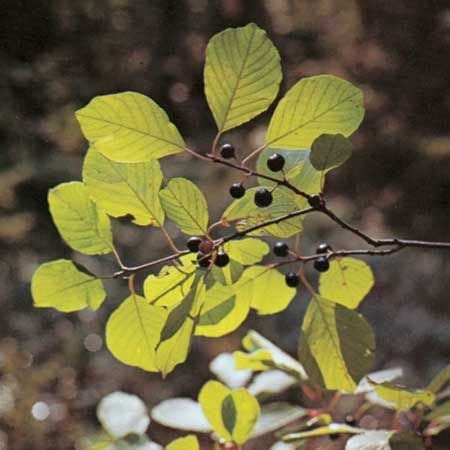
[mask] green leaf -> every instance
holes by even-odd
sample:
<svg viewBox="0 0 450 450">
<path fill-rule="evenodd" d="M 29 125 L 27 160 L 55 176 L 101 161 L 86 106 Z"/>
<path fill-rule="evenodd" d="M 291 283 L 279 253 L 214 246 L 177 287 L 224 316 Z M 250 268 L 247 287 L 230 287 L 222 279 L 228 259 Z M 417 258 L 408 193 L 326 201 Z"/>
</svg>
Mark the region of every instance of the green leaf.
<svg viewBox="0 0 450 450">
<path fill-rule="evenodd" d="M 249 299 L 245 297 L 237 298 L 235 287 L 231 285 L 225 286 L 219 283 L 215 283 L 206 293 L 204 302 L 195 332 L 196 335 L 211 337 L 219 337 L 230 333 L 238 328 L 246 318 L 249 312 L 250 306 Z"/>
<path fill-rule="evenodd" d="M 320 275 L 319 284 L 319 289 L 320 295 L 328 299 L 351 309 L 355 309 L 372 288 L 374 283 L 374 278 L 370 267 L 364 261 L 348 257 L 338 259 L 330 261 L 330 269 Z"/>
<path fill-rule="evenodd" d="M 430 383 L 426 389 L 436 394 L 439 392 L 450 379 L 450 365 L 448 365 L 440 372 L 436 376 Z"/>
<path fill-rule="evenodd" d="M 116 439 L 122 438 L 129 434 L 136 434 L 141 435 L 145 433 L 150 422 L 146 406 L 139 397 L 119 391 L 116 391 L 104 397 L 97 406 L 97 416 L 104 429 L 112 436 Z"/>
<path fill-rule="evenodd" d="M 110 215 L 114 217 L 120 217 L 128 215 L 134 216 L 134 223 L 144 226 L 149 225 L 162 226 L 164 222 L 164 214 L 159 197 L 159 192 L 163 177 L 158 160 L 142 163 L 128 164 L 113 162 L 91 147 L 85 158 L 83 168 L 83 180 L 88 189 L 91 198 Z"/>
<path fill-rule="evenodd" d="M 168 444 L 165 449 L 168 450 L 200 450 L 200 449 L 197 437 L 194 435 L 187 435 L 189 436 L 182 437 L 175 440 Z"/>
<path fill-rule="evenodd" d="M 181 327 L 186 319 L 192 314 L 194 317 L 195 313 L 194 310 L 198 310 L 196 303 L 203 290 L 204 286 L 203 283 L 199 283 L 200 279 L 204 275 L 200 273 L 194 274 L 193 288 L 189 290 L 181 302 L 172 309 L 170 311 L 161 333 L 161 342 L 171 339 Z"/>
<path fill-rule="evenodd" d="M 236 352 L 233 355 L 235 359 L 237 369 L 268 370 L 275 368 L 279 368 L 293 375 L 297 378 L 305 380 L 308 378 L 303 366 L 295 359 L 283 351 L 270 341 L 255 331 L 251 329 L 242 340 L 242 345 L 248 353 Z"/>
<path fill-rule="evenodd" d="M 144 295 L 148 302 L 160 306 L 166 306 L 171 307 L 179 303 L 186 295 L 189 291 L 194 281 L 194 273 L 197 267 L 194 257 L 191 253 L 182 257 L 178 260 L 181 265 L 179 267 L 174 265 L 164 267 L 157 276 L 153 275 L 149 275 L 144 282 Z"/>
<path fill-rule="evenodd" d="M 207 46 L 204 76 L 206 97 L 220 133 L 233 128 L 250 120 L 266 110 L 277 96 L 280 82 L 282 78 L 279 54 L 263 30 L 257 27 L 253 22 L 244 27 L 227 29 L 213 37 Z"/>
<path fill-rule="evenodd" d="M 204 413 L 211 425 L 214 431 L 222 438 L 229 442 L 232 441 L 241 444 L 247 440 L 251 433 L 260 414 L 260 408 L 256 399 L 249 394 L 247 390 L 243 388 L 235 390 L 231 390 L 222 384 L 216 381 L 209 381 L 202 388 L 199 395 L 199 401 Z"/>
<path fill-rule="evenodd" d="M 293 86 L 279 103 L 271 119 L 266 139 L 266 146 L 275 148 L 294 149 L 310 148 L 316 138 L 323 134 L 341 134 L 347 137 L 359 127 L 364 115 L 363 96 L 361 91 L 349 82 L 331 75 L 320 75 L 302 79 Z"/>
<path fill-rule="evenodd" d="M 279 188 L 273 192 L 273 202 L 269 207 L 263 208 L 257 207 L 254 202 L 254 195 L 258 187 L 248 189 L 243 197 L 232 202 L 223 214 L 222 219 L 226 222 L 237 222 L 236 227 L 239 232 L 250 227 L 292 212 L 303 208 L 304 202 L 298 203 L 294 195 L 285 189 Z M 302 231 L 303 216 L 299 216 L 288 220 L 259 229 L 251 233 L 251 235 L 271 235 L 279 237 L 289 237 Z"/>
<path fill-rule="evenodd" d="M 83 183 L 79 182 L 70 182 L 61 184 L 49 191 L 48 199 L 50 212 L 54 222 L 60 234 L 70 247 L 82 253 L 90 255 L 103 254 L 110 253 L 113 248 L 111 226 L 109 218 L 103 210 L 96 206 L 94 202 L 89 198 L 88 191 Z"/>
<path fill-rule="evenodd" d="M 33 276 L 31 286 L 31 290 L 35 307 L 51 307 L 63 312 L 70 312 L 79 310 L 88 307 L 94 311 L 98 309 L 105 299 L 106 294 L 101 280 L 92 275 L 83 267 L 69 260 L 61 259 L 43 264 L 37 269 Z"/>
<path fill-rule="evenodd" d="M 369 383 L 374 387 L 377 395 L 394 406 L 398 410 L 407 410 L 419 404 L 421 404 L 430 407 L 435 403 L 436 399 L 435 394 L 428 390 L 416 390 L 408 389 L 404 387 L 395 385 L 389 382 L 382 383 L 378 384 L 369 379 Z"/>
<path fill-rule="evenodd" d="M 195 326 L 204 298 L 205 288 L 203 277 L 203 273 L 196 273 L 194 281 L 191 289 L 180 303 L 170 310 L 168 317 L 161 333 L 161 338 L 156 350 L 156 359 L 157 367 L 164 377 L 168 374 L 179 364 L 185 361 L 188 355 Z"/>
<path fill-rule="evenodd" d="M 270 252 L 270 248 L 267 243 L 259 239 L 253 238 L 246 238 L 239 240 L 234 240 L 226 243 L 224 246 L 225 251 L 231 259 L 236 261 L 243 265 L 252 265 L 261 261 L 265 255 L 266 255 Z"/>
<path fill-rule="evenodd" d="M 260 153 L 257 162 L 257 171 L 262 174 L 274 177 L 273 172 L 268 168 L 267 163 L 268 158 L 275 153 L 280 154 L 285 160 L 284 172 L 288 181 L 294 186 L 303 191 L 309 194 L 314 194 L 320 192 L 321 188 L 321 181 L 322 173 L 316 170 L 311 164 L 309 157 L 310 153 L 309 149 L 297 150 L 291 150 L 267 148 Z M 258 181 L 261 185 L 268 186 L 273 186 L 277 183 L 258 176 Z M 306 207 L 306 200 L 304 204 Z"/>
<path fill-rule="evenodd" d="M 318 296 L 314 296 L 310 303 L 304 318 L 299 346 L 299 359 L 305 366 L 307 373 L 318 383 L 331 390 L 338 389 L 349 392 L 353 392 L 358 382 L 370 369 L 373 363 L 375 343 L 372 329 L 362 316 L 357 312 Z M 320 380 L 316 371 L 320 371 Z"/>
<path fill-rule="evenodd" d="M 212 267 L 211 272 L 212 277 L 209 277 L 209 282 L 211 287 L 216 281 L 224 285 L 230 285 L 234 284 L 238 281 L 244 270 L 242 264 L 230 258 L 230 261 L 228 265 L 222 268 L 215 265 Z"/>
<path fill-rule="evenodd" d="M 257 266 L 255 265 L 245 270 L 236 287 L 240 299 L 244 297 L 249 298 L 251 308 L 255 309 L 260 315 L 274 314 L 286 309 L 296 294 L 296 289 L 286 286 L 285 277 L 277 270 L 271 267 Z"/>
<path fill-rule="evenodd" d="M 352 145 L 350 141 L 341 134 L 323 134 L 314 140 L 311 148 L 310 159 L 312 166 L 319 171 L 330 170 L 343 164 L 348 159 L 349 159 L 352 153 Z"/>
<path fill-rule="evenodd" d="M 167 317 L 167 313 L 164 309 L 148 304 L 145 298 L 135 295 L 130 295 L 111 315 L 106 326 L 106 343 L 109 349 L 114 356 L 123 363 L 143 369 L 147 371 L 154 372 L 158 371 L 158 367 L 155 360 L 155 348 L 159 340 L 162 329 Z"/>
<path fill-rule="evenodd" d="M 163 207 L 168 217 L 185 233 L 189 235 L 202 235 L 206 234 L 209 219 L 208 208 L 206 201 L 202 193 L 196 185 L 187 179 L 181 178 L 175 178 L 170 180 L 166 187 L 160 192 L 160 196 Z"/>
<path fill-rule="evenodd" d="M 295 433 L 293 433 L 283 436 L 283 441 L 288 442 L 292 442 L 318 436 L 321 436 L 337 434 L 359 434 L 365 431 L 360 428 L 350 426 L 346 424 L 332 423 L 326 426 L 316 428 L 311 430 Z"/>
<path fill-rule="evenodd" d="M 183 151 L 185 144 L 177 129 L 170 121 L 165 111 L 152 100 L 141 94 L 133 92 L 125 92 L 116 94 L 95 97 L 88 105 L 76 112 L 76 116 L 86 139 L 100 152 L 108 158 L 115 161 L 128 163 L 143 162 L 160 158 Z"/>
</svg>

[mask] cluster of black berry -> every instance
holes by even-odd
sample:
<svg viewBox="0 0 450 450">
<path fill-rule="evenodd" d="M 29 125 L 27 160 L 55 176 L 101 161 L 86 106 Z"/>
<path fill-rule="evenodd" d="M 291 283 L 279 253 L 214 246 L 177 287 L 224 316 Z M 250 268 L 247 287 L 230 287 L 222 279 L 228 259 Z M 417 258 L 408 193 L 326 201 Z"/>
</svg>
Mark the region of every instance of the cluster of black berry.
<svg viewBox="0 0 450 450">
<path fill-rule="evenodd" d="M 210 266 L 213 257 L 214 255 L 214 264 L 219 267 L 224 267 L 228 264 L 230 260 L 228 255 L 220 248 L 213 256 L 214 245 L 212 241 L 207 239 L 203 239 L 195 236 L 188 239 L 187 244 L 187 248 L 192 252 L 197 253 L 197 258 L 198 264 L 202 267 L 206 268 Z"/>
<path fill-rule="evenodd" d="M 289 249 L 288 245 L 284 242 L 280 241 L 275 244 L 273 248 L 273 252 L 276 256 L 281 257 L 286 257 L 289 253 Z M 322 272 L 326 272 L 329 268 L 329 262 L 327 256 L 319 256 L 314 262 L 314 267 L 317 271 Z M 285 275 L 286 284 L 291 287 L 295 287 L 299 285 L 299 277 L 297 273 L 293 272 L 290 272 Z M 331 251 L 331 247 L 327 243 L 322 243 L 317 247 L 316 252 L 318 254 L 323 254 L 327 253 Z"/>
<path fill-rule="evenodd" d="M 266 188 L 260 188 L 255 192 L 254 201 L 257 206 L 262 208 L 270 206 L 273 200 L 272 192 Z M 283 156 L 278 154 L 274 154 L 268 158 L 267 163 L 268 168 L 272 171 L 277 172 L 282 170 L 285 164 L 285 160 Z M 229 190 L 231 196 L 237 199 L 242 198 L 245 194 L 246 190 L 242 183 L 233 183 Z M 221 148 L 221 155 L 224 159 L 235 158 L 235 152 L 234 147 L 230 144 L 224 144 Z"/>
</svg>

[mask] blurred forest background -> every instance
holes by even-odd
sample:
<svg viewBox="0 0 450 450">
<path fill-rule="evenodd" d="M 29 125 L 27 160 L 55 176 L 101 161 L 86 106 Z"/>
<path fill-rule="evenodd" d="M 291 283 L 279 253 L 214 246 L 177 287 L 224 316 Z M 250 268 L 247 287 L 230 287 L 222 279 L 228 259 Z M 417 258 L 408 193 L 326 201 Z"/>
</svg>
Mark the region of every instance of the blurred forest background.
<svg viewBox="0 0 450 450">
<path fill-rule="evenodd" d="M 105 321 L 126 294 L 124 282 L 108 284 L 109 297 L 100 311 L 68 314 L 33 308 L 29 280 L 39 264 L 56 258 L 75 258 L 97 273 L 108 274 L 116 270 L 112 258 L 86 258 L 74 255 L 60 239 L 47 211 L 47 190 L 59 182 L 80 179 L 82 159 L 87 148 L 73 113 L 96 95 L 132 90 L 148 95 L 164 108 L 192 147 L 206 152 L 216 130 L 203 95 L 203 68 L 205 44 L 212 35 L 230 26 L 240 26 L 252 21 L 265 28 L 280 51 L 284 70 L 283 92 L 303 76 L 332 73 L 352 81 L 364 90 L 367 113 L 361 129 L 352 138 L 355 150 L 352 160 L 328 178 L 327 191 L 332 206 L 343 216 L 375 236 L 449 240 L 450 155 L 450 3 L 445 0 L 2 0 L 0 19 L 0 403 L 0 450 L 83 450 L 84 438 L 97 429 L 95 407 L 101 397 L 117 389 L 140 395 L 150 407 L 171 396 L 194 396 L 209 376 L 208 363 L 219 352 L 237 349 L 246 330 L 253 327 L 295 355 L 300 321 L 309 297 L 302 291 L 284 314 L 263 318 L 251 317 L 240 330 L 222 339 L 196 339 L 190 358 L 163 382 L 159 376 L 122 365 L 111 356 L 103 342 Z M 402 366 L 407 374 L 405 382 L 422 387 L 450 358 L 450 256 L 438 250 L 421 251 L 407 250 L 393 257 L 371 260 L 377 284 L 361 308 L 377 334 L 377 368 Z M 229 201 L 228 186 L 240 176 L 185 156 L 167 157 L 162 164 L 167 174 L 183 174 L 204 188 L 216 218 Z M 168 253 L 158 231 L 136 227 L 122 220 L 115 222 L 116 241 L 125 261 L 134 265 Z M 351 248 L 363 247 L 362 243 L 322 218 L 308 221 L 303 243 L 304 253 L 312 252 L 320 240 Z M 243 154 L 262 141 L 270 112 L 226 135 Z M 164 442 L 173 436 L 153 424 L 149 435 Z M 175 235 L 182 247 L 184 237 Z"/>
</svg>

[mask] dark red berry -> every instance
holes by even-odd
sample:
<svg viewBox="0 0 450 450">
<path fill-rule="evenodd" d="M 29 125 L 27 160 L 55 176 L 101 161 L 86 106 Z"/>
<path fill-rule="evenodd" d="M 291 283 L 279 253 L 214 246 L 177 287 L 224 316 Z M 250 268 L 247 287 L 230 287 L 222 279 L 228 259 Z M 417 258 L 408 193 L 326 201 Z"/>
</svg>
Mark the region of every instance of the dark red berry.
<svg viewBox="0 0 450 450">
<path fill-rule="evenodd" d="M 289 249 L 288 245 L 284 242 L 278 242 L 274 245 L 273 250 L 273 251 L 275 255 L 280 257 L 284 257 L 288 255 Z"/>
<path fill-rule="evenodd" d="M 320 196 L 321 195 L 316 194 L 309 196 L 308 201 L 309 205 L 313 208 L 320 208 L 322 205 L 322 200 Z"/>
<path fill-rule="evenodd" d="M 325 243 L 320 243 L 322 244 L 319 244 L 316 250 L 316 254 L 319 254 L 326 253 L 329 251 L 331 251 L 331 247 L 329 244 Z"/>
<path fill-rule="evenodd" d="M 300 281 L 298 276 L 297 273 L 294 272 L 290 272 L 286 274 L 285 278 L 286 284 L 290 287 L 296 287 L 298 286 Z"/>
<path fill-rule="evenodd" d="M 321 256 L 314 261 L 314 267 L 317 271 L 322 272 L 326 272 L 329 268 L 329 263 L 328 259 L 324 256 Z"/>
<path fill-rule="evenodd" d="M 227 143 L 223 145 L 222 146 L 220 152 L 221 156 L 225 159 L 235 158 L 235 150 L 233 145 L 228 143 Z"/>
<path fill-rule="evenodd" d="M 198 252 L 197 257 L 198 262 L 200 266 L 206 268 L 210 266 L 211 260 L 210 256 L 205 254 L 201 252 Z"/>
<path fill-rule="evenodd" d="M 192 252 L 198 252 L 199 248 L 200 243 L 201 245 L 202 239 L 199 237 L 196 236 L 189 238 L 186 245 L 187 245 L 187 248 Z"/>
<path fill-rule="evenodd" d="M 255 192 L 254 200 L 255 204 L 259 207 L 265 207 L 269 206 L 272 202 L 273 201 L 273 197 L 271 192 L 265 188 L 261 188 Z"/>
<path fill-rule="evenodd" d="M 201 242 L 198 249 L 201 253 L 206 254 L 210 254 L 213 249 L 214 245 L 212 241 L 206 239 Z"/>
<path fill-rule="evenodd" d="M 224 252 L 223 251 L 219 251 L 216 256 L 215 263 L 218 267 L 224 267 L 228 264 L 230 260 L 228 255 Z"/>
<path fill-rule="evenodd" d="M 244 187 L 241 183 L 233 183 L 229 190 L 231 196 L 236 199 L 241 198 L 244 196 L 246 191 Z"/>
<path fill-rule="evenodd" d="M 268 168 L 272 171 L 277 172 L 282 170 L 285 164 L 285 160 L 283 156 L 275 153 L 276 154 L 274 154 L 268 158 L 267 163 Z"/>
</svg>

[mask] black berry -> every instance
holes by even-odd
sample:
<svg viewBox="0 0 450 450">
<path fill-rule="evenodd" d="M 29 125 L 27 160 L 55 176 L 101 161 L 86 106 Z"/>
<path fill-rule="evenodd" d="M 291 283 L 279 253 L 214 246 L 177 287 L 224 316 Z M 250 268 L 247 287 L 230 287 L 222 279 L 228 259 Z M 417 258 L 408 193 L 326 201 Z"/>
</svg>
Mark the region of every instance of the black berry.
<svg viewBox="0 0 450 450">
<path fill-rule="evenodd" d="M 285 162 L 285 161 L 284 157 L 279 154 L 274 154 L 268 158 L 267 163 L 268 168 L 272 171 L 277 172 L 282 170 L 284 166 Z"/>
<path fill-rule="evenodd" d="M 322 244 L 319 244 L 316 250 L 316 254 L 319 254 L 326 253 L 331 250 L 331 248 L 329 244 L 325 243 L 320 243 Z"/>
<path fill-rule="evenodd" d="M 206 254 L 210 254 L 213 249 L 214 245 L 212 241 L 204 239 L 200 244 L 198 249 L 201 253 Z"/>
<path fill-rule="evenodd" d="M 235 150 L 233 145 L 228 143 L 227 143 L 223 145 L 222 146 L 220 152 L 221 156 L 225 159 L 235 158 Z"/>
<path fill-rule="evenodd" d="M 270 205 L 272 203 L 273 199 L 272 193 L 265 188 L 261 188 L 255 193 L 254 200 L 255 204 L 259 207 L 266 207 Z"/>
<path fill-rule="evenodd" d="M 317 271 L 322 272 L 326 272 L 329 268 L 329 262 L 327 258 L 323 256 L 321 256 L 314 261 L 314 267 Z"/>
<path fill-rule="evenodd" d="M 232 184 L 229 190 L 231 196 L 236 199 L 241 198 L 244 196 L 246 191 L 244 187 L 241 183 L 236 183 Z"/>
<path fill-rule="evenodd" d="M 314 208 L 318 208 L 322 206 L 322 200 L 320 196 L 318 194 L 314 194 L 309 197 L 308 200 L 309 205 Z"/>
<path fill-rule="evenodd" d="M 209 255 L 205 255 L 204 253 L 200 252 L 197 255 L 197 259 L 200 266 L 205 268 L 209 267 L 211 260 Z"/>
<path fill-rule="evenodd" d="M 285 278 L 286 284 L 290 287 L 297 287 L 299 284 L 299 276 L 294 272 L 290 272 L 286 274 Z"/>
<path fill-rule="evenodd" d="M 273 251 L 275 255 L 280 257 L 284 257 L 288 255 L 289 249 L 288 245 L 284 242 L 277 242 L 273 248 Z"/>
<path fill-rule="evenodd" d="M 230 260 L 228 255 L 224 252 L 223 251 L 219 251 L 216 256 L 215 263 L 218 267 L 224 267 L 228 264 Z"/>
<path fill-rule="evenodd" d="M 189 238 L 186 245 L 187 245 L 187 248 L 192 252 L 198 252 L 199 248 L 200 243 L 201 245 L 202 239 L 200 238 L 195 236 L 190 238 Z"/>
</svg>

